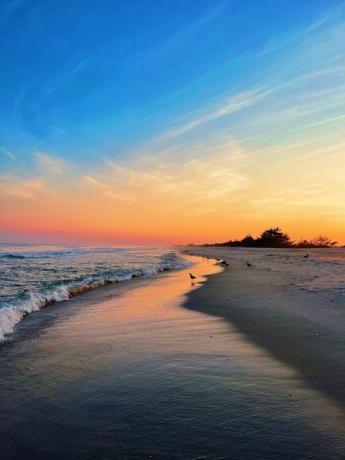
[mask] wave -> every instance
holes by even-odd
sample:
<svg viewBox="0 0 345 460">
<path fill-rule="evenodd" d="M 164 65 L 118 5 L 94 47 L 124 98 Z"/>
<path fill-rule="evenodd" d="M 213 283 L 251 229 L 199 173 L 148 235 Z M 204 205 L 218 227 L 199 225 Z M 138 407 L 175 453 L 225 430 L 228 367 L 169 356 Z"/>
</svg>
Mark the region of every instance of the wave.
<svg viewBox="0 0 345 460">
<path fill-rule="evenodd" d="M 156 275 L 161 272 L 183 268 L 192 264 L 188 260 L 179 258 L 176 254 L 171 252 L 162 256 L 160 262 L 138 269 L 121 269 L 105 272 L 103 274 L 91 275 L 79 278 L 72 281 L 57 281 L 54 286 L 39 292 L 25 292 L 15 301 L 0 308 L 0 341 L 5 339 L 8 335 L 12 333 L 17 323 L 21 321 L 27 315 L 51 304 L 67 300 L 71 298 L 102 286 L 141 277 L 150 277 Z"/>
<path fill-rule="evenodd" d="M 17 259 L 23 259 L 27 258 L 23 255 L 19 254 L 2 254 L 1 256 L 0 254 L 0 258 Z"/>
<path fill-rule="evenodd" d="M 73 249 L 56 250 L 40 251 L 34 251 L 7 253 L 0 254 L 0 258 L 11 259 L 41 259 L 61 257 L 70 256 L 75 256 L 88 254 L 107 253 L 119 253 L 126 250 L 122 248 L 75 248 Z"/>
</svg>

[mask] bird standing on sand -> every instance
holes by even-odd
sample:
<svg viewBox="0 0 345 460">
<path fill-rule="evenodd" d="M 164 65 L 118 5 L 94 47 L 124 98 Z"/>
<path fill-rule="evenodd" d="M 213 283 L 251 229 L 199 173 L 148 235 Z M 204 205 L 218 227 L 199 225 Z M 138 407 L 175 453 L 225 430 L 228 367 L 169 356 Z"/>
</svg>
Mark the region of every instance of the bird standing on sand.
<svg viewBox="0 0 345 460">
<path fill-rule="evenodd" d="M 192 273 L 189 273 L 189 276 L 192 281 L 196 279 L 196 275 L 195 277 Z"/>
<path fill-rule="evenodd" d="M 252 267 L 252 264 L 247 261 L 246 263 L 247 267 Z"/>
</svg>

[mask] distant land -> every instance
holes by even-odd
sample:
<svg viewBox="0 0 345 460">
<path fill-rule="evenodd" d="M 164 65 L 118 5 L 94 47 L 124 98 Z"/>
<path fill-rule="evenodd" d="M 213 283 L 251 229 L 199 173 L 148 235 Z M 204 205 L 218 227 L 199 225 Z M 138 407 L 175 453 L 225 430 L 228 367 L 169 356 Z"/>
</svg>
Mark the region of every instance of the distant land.
<svg viewBox="0 0 345 460">
<path fill-rule="evenodd" d="M 337 247 L 337 242 L 332 240 L 327 236 L 323 235 L 319 235 L 310 240 L 302 239 L 296 242 L 291 239 L 288 234 L 284 233 L 279 227 L 273 227 L 263 231 L 258 238 L 254 238 L 250 233 L 240 240 L 229 240 L 225 242 L 201 244 L 200 246 L 207 247 L 217 246 L 222 247 L 252 247 L 275 248 L 332 248 Z M 188 246 L 195 246 L 197 245 L 191 244 Z"/>
</svg>

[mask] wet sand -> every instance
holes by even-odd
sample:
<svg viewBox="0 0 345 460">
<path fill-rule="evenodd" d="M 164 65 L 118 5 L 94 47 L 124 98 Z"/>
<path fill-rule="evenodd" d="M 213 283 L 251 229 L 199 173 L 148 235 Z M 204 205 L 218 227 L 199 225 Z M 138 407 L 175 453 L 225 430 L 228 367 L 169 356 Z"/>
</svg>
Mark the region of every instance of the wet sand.
<svg viewBox="0 0 345 460">
<path fill-rule="evenodd" d="M 64 303 L 50 306 L 21 322 L 8 342 L 0 346 L 0 456 L 1 460 L 18 459 L 42 460 L 97 459 L 278 459 L 342 459 L 345 446 L 344 420 L 338 406 L 322 392 L 305 384 L 296 368 L 273 356 L 250 340 L 217 311 L 216 291 L 228 278 L 229 272 L 220 273 L 220 267 L 209 260 L 194 259 L 196 263 L 191 269 L 166 273 L 153 279 L 142 279 L 100 288 Z M 195 285 L 191 286 L 187 271 L 191 271 L 198 277 Z M 209 277 L 206 285 L 198 289 L 205 280 L 205 274 Z"/>
<path fill-rule="evenodd" d="M 327 397 L 333 400 L 337 407 L 345 414 L 345 319 L 342 300 L 342 292 L 338 293 L 339 305 L 334 305 L 331 299 L 324 298 L 317 292 L 307 292 L 302 289 L 293 288 L 297 278 L 299 284 L 303 284 L 303 279 L 298 280 L 300 276 L 298 270 L 305 251 L 281 252 L 281 257 L 291 257 L 289 263 L 292 267 L 289 272 L 275 269 L 274 264 L 265 264 L 259 250 L 246 251 L 227 248 L 199 248 L 192 251 L 197 254 L 209 257 L 217 257 L 227 261 L 230 265 L 223 273 L 210 276 L 202 289 L 189 294 L 186 306 L 191 309 L 204 312 L 224 319 L 241 332 L 251 341 L 261 347 L 274 357 L 296 370 L 299 376 L 308 386 L 321 392 Z M 249 257 L 258 258 L 250 268 L 246 264 Z M 262 250 L 261 253 L 274 253 L 274 250 Z M 294 256 L 296 260 L 296 272 L 293 271 Z"/>
</svg>

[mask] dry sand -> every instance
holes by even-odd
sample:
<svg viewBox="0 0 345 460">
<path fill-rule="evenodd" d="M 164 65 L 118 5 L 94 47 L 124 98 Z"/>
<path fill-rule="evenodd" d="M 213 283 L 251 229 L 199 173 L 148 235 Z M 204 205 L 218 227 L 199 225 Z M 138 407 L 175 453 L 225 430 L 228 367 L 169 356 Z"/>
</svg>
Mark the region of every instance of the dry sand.
<svg viewBox="0 0 345 460">
<path fill-rule="evenodd" d="M 345 405 L 345 328 L 343 278 L 344 265 L 343 261 L 344 251 L 340 250 L 327 253 L 320 251 L 311 252 L 308 260 L 303 259 L 303 251 L 288 250 L 217 248 L 187 248 L 187 252 L 208 257 L 224 258 L 229 264 L 222 273 L 210 276 L 201 289 L 191 292 L 188 296 L 185 307 L 223 318 L 254 342 L 280 361 L 293 367 L 308 386 L 323 392 L 325 396 L 330 397 L 343 412 Z M 254 264 L 250 268 L 245 264 L 248 260 Z"/>
</svg>

